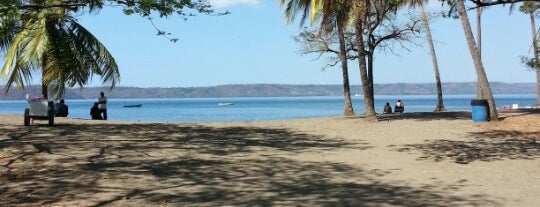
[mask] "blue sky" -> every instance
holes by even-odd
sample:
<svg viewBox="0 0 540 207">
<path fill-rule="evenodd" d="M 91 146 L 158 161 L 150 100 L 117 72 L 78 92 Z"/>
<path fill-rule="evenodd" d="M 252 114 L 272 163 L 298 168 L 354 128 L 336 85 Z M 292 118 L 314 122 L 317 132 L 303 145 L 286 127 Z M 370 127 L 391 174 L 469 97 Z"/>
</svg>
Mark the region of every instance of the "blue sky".
<svg viewBox="0 0 540 207">
<path fill-rule="evenodd" d="M 178 87 L 209 86 L 229 84 L 265 83 L 288 84 L 341 84 L 342 80 L 340 66 L 321 71 L 326 63 L 325 59 L 314 61 L 314 56 L 302 56 L 299 51 L 301 47 L 291 38 L 299 32 L 298 22 L 287 25 L 277 0 L 211 0 L 218 10 L 229 10 L 231 14 L 219 17 L 199 15 L 186 21 L 176 17 L 155 21 L 157 26 L 171 33 L 180 40 L 175 44 L 157 35 L 149 21 L 137 16 L 125 16 L 119 8 L 108 8 L 96 14 L 80 16 L 81 23 L 96 35 L 108 48 L 116 58 L 121 71 L 121 86 L 152 87 Z M 487 9 L 483 16 L 483 62 L 490 81 L 514 82 L 535 82 L 536 78 L 534 73 L 525 69 L 520 62 L 520 55 L 530 54 L 530 43 L 531 39 L 529 17 L 516 10 L 509 16 L 508 8 L 495 7 Z M 438 55 L 442 82 L 476 81 L 476 75 L 459 20 L 438 18 L 431 25 Z M 422 83 L 435 82 L 428 49 L 424 42 L 419 42 L 423 47 L 409 45 L 410 52 L 404 51 L 399 55 L 380 53 L 376 55 L 375 66 L 375 83 Z M 357 62 L 352 62 L 350 66 L 350 79 L 352 84 L 360 84 Z M 442 10 L 438 4 L 429 6 L 433 12 Z M 97 76 L 91 86 L 100 85 Z M 469 13 L 470 17 L 474 17 L 475 13 Z M 471 21 L 473 28 L 475 23 Z"/>
</svg>

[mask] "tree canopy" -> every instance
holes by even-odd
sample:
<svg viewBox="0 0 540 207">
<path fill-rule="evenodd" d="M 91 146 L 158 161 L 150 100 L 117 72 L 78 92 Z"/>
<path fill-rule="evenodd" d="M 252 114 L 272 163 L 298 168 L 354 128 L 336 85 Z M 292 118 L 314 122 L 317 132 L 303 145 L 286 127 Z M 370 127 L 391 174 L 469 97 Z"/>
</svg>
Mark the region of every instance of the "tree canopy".
<svg viewBox="0 0 540 207">
<path fill-rule="evenodd" d="M 166 17 L 175 14 L 186 17 L 187 16 L 192 16 L 196 13 L 201 13 L 210 14 L 214 12 L 208 2 L 203 0 L 119 0 L 3 0 L 0 4 L 0 11 L 5 14 L 22 13 L 33 10 L 37 10 L 51 8 L 62 8 L 69 9 L 73 11 L 78 11 L 87 8 L 91 11 L 101 9 L 105 6 L 118 6 L 123 8 L 124 13 L 129 14 L 137 14 L 141 16 L 149 16 L 152 14 L 159 14 L 160 17 Z"/>
</svg>

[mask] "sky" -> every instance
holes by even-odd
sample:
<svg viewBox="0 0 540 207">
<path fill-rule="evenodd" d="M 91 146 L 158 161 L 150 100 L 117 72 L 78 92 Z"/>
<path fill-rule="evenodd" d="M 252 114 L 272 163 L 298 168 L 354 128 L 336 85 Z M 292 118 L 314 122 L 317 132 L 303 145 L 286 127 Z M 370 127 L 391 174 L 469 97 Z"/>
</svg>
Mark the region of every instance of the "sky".
<svg viewBox="0 0 540 207">
<path fill-rule="evenodd" d="M 172 33 L 171 37 L 180 39 L 175 43 L 156 35 L 156 31 L 149 21 L 138 16 L 125 16 L 119 8 L 107 8 L 97 13 L 79 16 L 80 23 L 92 32 L 106 46 L 116 59 L 121 73 L 120 86 L 149 87 L 187 87 L 210 86 L 229 84 L 342 84 L 341 70 L 339 66 L 322 70 L 327 63 L 326 59 L 315 60 L 316 56 L 300 54 L 301 46 L 294 41 L 292 37 L 300 32 L 299 22 L 287 23 L 277 0 L 211 0 L 217 11 L 230 11 L 230 14 L 223 16 L 209 16 L 200 14 L 185 21 L 175 16 L 165 19 L 154 19 L 155 26 Z M 511 83 L 520 82 L 536 82 L 535 73 L 527 70 L 521 65 L 520 56 L 531 54 L 531 31 L 529 17 L 516 9 L 511 15 L 506 7 L 496 6 L 488 9 L 484 12 L 482 25 L 483 61 L 489 80 Z M 431 25 L 438 58 L 442 82 L 467 82 L 476 80 L 476 75 L 459 19 L 436 18 Z M 430 56 L 427 45 L 424 41 L 419 41 L 417 45 L 408 45 L 409 51 L 399 50 L 400 55 L 384 52 L 376 53 L 374 65 L 374 80 L 375 84 L 392 83 L 434 83 L 434 75 Z M 351 84 L 361 84 L 357 62 L 351 62 L 349 69 Z M 433 12 L 444 10 L 437 4 L 429 6 L 429 10 Z M 95 77 L 89 86 L 100 86 L 99 77 Z M 474 18 L 475 13 L 469 13 L 470 18 Z M 471 21 L 471 26 L 475 28 L 475 22 Z"/>
</svg>

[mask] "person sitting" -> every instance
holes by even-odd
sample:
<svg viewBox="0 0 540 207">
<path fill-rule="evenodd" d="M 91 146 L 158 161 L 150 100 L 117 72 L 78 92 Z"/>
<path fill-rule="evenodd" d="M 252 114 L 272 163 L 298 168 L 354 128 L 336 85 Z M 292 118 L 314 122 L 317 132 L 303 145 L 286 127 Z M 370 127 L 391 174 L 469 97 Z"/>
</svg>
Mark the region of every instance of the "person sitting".
<svg viewBox="0 0 540 207">
<path fill-rule="evenodd" d="M 391 114 L 392 112 L 392 108 L 389 104 L 388 101 L 384 107 L 383 114 Z"/>
<path fill-rule="evenodd" d="M 101 116 L 101 111 L 98 107 L 98 102 L 94 102 L 94 104 L 90 111 L 90 116 L 91 114 L 92 119 L 97 120 L 102 120 L 103 118 Z"/>
<path fill-rule="evenodd" d="M 65 103 L 63 99 L 61 100 L 60 101 L 56 106 L 57 110 L 57 111 L 55 115 L 55 116 L 60 117 L 67 117 L 69 112 L 68 111 L 68 107 Z"/>
<path fill-rule="evenodd" d="M 402 101 L 401 103 L 401 100 L 398 100 L 395 105 L 394 110 L 395 113 L 403 113 L 404 109 L 404 105 Z"/>
</svg>

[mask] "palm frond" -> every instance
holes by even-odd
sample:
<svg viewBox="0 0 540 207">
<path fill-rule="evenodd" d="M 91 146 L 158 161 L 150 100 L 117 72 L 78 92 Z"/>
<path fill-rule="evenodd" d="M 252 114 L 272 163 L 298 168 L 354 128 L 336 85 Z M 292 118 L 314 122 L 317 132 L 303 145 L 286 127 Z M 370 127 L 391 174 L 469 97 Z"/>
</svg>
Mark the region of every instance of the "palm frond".
<svg viewBox="0 0 540 207">
<path fill-rule="evenodd" d="M 0 16 L 0 52 L 6 52 L 9 48 L 11 44 L 10 44 L 14 37 L 15 37 L 17 29 L 17 23 L 16 19 L 13 18 L 8 16 Z"/>
<path fill-rule="evenodd" d="M 92 68 L 94 73 L 100 76 L 103 84 L 110 84 L 111 89 L 115 87 L 120 80 L 120 74 L 118 66 L 113 56 L 101 42 L 85 28 L 81 25 L 76 22 L 77 21 L 72 21 L 70 30 L 75 38 L 79 44 L 77 48 L 85 49 L 85 56 L 90 57 L 92 61 L 95 61 L 95 64 L 90 64 L 89 66 L 97 64 L 98 68 Z"/>
<path fill-rule="evenodd" d="M 25 30 L 29 32 L 24 33 L 19 45 L 17 57 L 19 61 L 23 62 L 27 62 L 33 65 L 37 66 L 41 65 L 42 59 L 43 54 L 44 55 L 45 51 L 48 46 L 48 39 L 45 28 L 44 21 L 39 20 L 35 21 L 30 20 L 25 28 Z"/>
<path fill-rule="evenodd" d="M 24 63 L 22 63 L 18 62 L 14 68 L 15 68 L 10 74 L 5 86 L 5 92 L 7 93 L 11 86 L 12 86 L 14 82 L 18 90 L 24 89 L 25 84 L 29 84 L 31 81 L 32 76 L 31 71 L 32 66 L 28 65 L 24 65 Z"/>
</svg>

